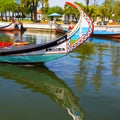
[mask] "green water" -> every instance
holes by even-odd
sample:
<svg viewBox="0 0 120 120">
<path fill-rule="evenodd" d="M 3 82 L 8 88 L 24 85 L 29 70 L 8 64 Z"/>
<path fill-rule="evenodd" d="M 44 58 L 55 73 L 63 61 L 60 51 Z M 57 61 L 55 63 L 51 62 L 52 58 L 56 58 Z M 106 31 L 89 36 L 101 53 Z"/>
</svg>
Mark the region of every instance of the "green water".
<svg viewBox="0 0 120 120">
<path fill-rule="evenodd" d="M 52 61 L 41 65 L 30 66 L 21 66 L 4 64 L 0 64 L 0 120 L 73 120 L 73 116 L 78 120 L 119 120 L 120 116 L 120 94 L 119 96 L 120 88 L 120 43 L 114 42 L 109 40 L 90 38 L 88 42 L 84 44 L 70 54 L 57 60 Z M 38 42 L 37 43 L 49 41 L 50 35 L 53 40 L 56 36 L 53 34 L 49 34 L 45 37 L 46 34 L 37 34 L 24 33 L 22 37 L 23 40 L 27 40 L 34 43 Z"/>
<path fill-rule="evenodd" d="M 63 81 L 56 76 L 52 72 L 47 70 L 46 68 L 42 66 L 33 67 L 14 66 L 8 65 L 4 65 L 0 64 L 0 76 L 4 76 L 0 78 L 0 120 L 11 120 L 9 119 L 18 120 L 35 120 L 42 119 L 46 120 L 53 119 L 64 119 L 64 118 L 69 120 L 70 118 L 67 113 L 63 107 L 61 107 L 61 104 L 65 104 L 63 102 L 63 97 L 61 91 L 62 89 L 69 92 L 70 90 L 70 94 L 74 94 L 72 92 Z M 58 88 L 59 89 L 61 90 L 59 92 Z M 61 95 L 61 97 L 58 96 Z M 63 95 L 65 94 L 64 92 Z"/>
</svg>

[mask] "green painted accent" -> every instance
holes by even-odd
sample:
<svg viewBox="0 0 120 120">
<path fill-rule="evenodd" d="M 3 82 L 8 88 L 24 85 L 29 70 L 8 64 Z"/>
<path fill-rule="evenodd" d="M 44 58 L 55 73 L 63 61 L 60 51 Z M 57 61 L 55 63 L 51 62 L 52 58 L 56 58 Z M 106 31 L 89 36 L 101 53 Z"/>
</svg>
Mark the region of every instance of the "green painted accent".
<svg viewBox="0 0 120 120">
<path fill-rule="evenodd" d="M 70 42 L 71 45 L 75 43 L 77 41 L 72 39 Z"/>
</svg>

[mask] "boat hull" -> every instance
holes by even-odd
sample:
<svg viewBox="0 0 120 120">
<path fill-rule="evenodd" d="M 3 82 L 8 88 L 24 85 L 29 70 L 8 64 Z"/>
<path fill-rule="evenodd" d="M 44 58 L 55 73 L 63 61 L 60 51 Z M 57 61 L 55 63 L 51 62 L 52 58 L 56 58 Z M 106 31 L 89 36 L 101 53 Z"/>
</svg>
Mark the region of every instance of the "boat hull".
<svg viewBox="0 0 120 120">
<path fill-rule="evenodd" d="M 21 31 L 25 31 L 27 29 L 25 28 L 24 28 L 22 23 L 11 23 L 5 26 L 0 26 L 0 31 L 10 32 Z"/>
<path fill-rule="evenodd" d="M 10 28 L 0 28 L 0 31 L 22 31 L 20 29 Z"/>
<path fill-rule="evenodd" d="M 31 64 L 34 63 L 32 64 L 39 63 L 48 62 L 52 60 L 58 59 L 59 58 L 65 56 L 65 54 L 51 54 L 43 55 L 45 54 L 41 55 L 26 55 L 12 56 L 0 56 L 0 62 L 2 63 L 6 63 L 21 64 L 25 64 L 23 63 L 27 64 Z"/>
<path fill-rule="evenodd" d="M 106 38 L 111 38 L 120 39 L 120 34 L 92 34 L 93 37 Z"/>
<path fill-rule="evenodd" d="M 102 38 L 115 39 L 120 39 L 120 32 L 106 31 L 108 30 L 101 31 L 97 31 L 95 30 L 92 35 L 92 37 Z"/>
</svg>

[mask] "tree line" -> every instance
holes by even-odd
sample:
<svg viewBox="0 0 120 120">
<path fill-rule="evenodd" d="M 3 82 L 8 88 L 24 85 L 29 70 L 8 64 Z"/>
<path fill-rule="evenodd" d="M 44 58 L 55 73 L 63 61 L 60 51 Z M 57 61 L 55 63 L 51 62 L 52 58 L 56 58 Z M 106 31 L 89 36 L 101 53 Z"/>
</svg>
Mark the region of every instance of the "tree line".
<svg viewBox="0 0 120 120">
<path fill-rule="evenodd" d="M 64 8 L 63 8 L 59 6 L 50 7 L 49 4 L 49 0 L 8 0 L 0 0 L 0 17 L 3 22 L 4 18 L 6 20 L 8 19 L 8 15 L 10 20 L 13 19 L 19 18 L 30 17 L 30 20 L 34 22 L 37 22 L 37 14 L 38 8 L 46 18 L 47 17 L 49 13 L 50 14 L 54 12 L 61 13 L 59 14 L 64 14 L 69 17 L 70 15 L 77 20 L 78 16 L 79 16 L 74 8 L 70 7 L 66 5 L 65 4 Z M 97 0 L 95 0 L 93 5 L 89 5 L 90 0 L 85 0 L 86 4 L 84 6 L 82 3 L 76 2 L 75 3 L 82 7 L 93 19 L 94 20 L 96 20 L 97 17 L 100 17 L 104 22 L 107 18 L 109 20 L 111 19 L 115 21 L 118 21 L 116 20 L 120 19 L 120 1 L 118 0 L 104 0 L 104 3 L 103 1 L 102 5 L 97 4 Z"/>
</svg>

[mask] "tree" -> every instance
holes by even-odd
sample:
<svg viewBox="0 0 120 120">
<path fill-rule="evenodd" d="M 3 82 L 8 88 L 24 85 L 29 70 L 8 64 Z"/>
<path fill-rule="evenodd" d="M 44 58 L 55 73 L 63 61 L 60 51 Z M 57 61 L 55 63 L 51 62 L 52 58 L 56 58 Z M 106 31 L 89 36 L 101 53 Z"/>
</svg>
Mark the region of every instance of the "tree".
<svg viewBox="0 0 120 120">
<path fill-rule="evenodd" d="M 89 4 L 89 0 L 85 0 L 87 10 L 86 8 L 87 13 L 89 9 L 88 8 Z"/>
<path fill-rule="evenodd" d="M 114 16 L 114 20 L 117 21 L 119 18 L 120 20 L 120 1 L 114 1 L 113 10 L 112 8 Z"/>
<path fill-rule="evenodd" d="M 33 10 L 33 21 L 36 22 L 37 22 L 37 8 L 40 2 L 42 5 L 43 6 L 45 6 L 43 5 L 48 6 L 48 0 L 21 0 L 21 4 L 23 7 L 27 5 L 30 6 L 30 10 Z"/>
<path fill-rule="evenodd" d="M 61 14 L 65 13 L 64 12 L 62 8 L 58 6 L 55 6 L 48 9 L 48 15 L 55 12 Z"/>
<path fill-rule="evenodd" d="M 111 19 L 113 12 L 113 0 L 105 0 L 105 1 L 102 5 L 101 7 L 100 5 L 100 11 L 101 15 L 99 16 L 101 16 L 103 21 L 105 20 L 105 18 Z"/>
<path fill-rule="evenodd" d="M 93 19 L 94 21 L 99 15 L 100 17 L 99 7 L 97 6 L 90 6 L 88 7 L 89 11 L 88 10 L 89 17 L 90 15 Z"/>
<path fill-rule="evenodd" d="M 3 21 L 3 13 L 5 15 L 6 21 L 7 19 L 7 12 L 9 12 L 9 18 L 10 16 L 10 12 L 14 12 L 15 10 L 16 2 L 15 4 L 14 0 L 8 0 L 10 1 L 6 0 L 0 0 L 0 10 L 2 19 Z"/>
</svg>

